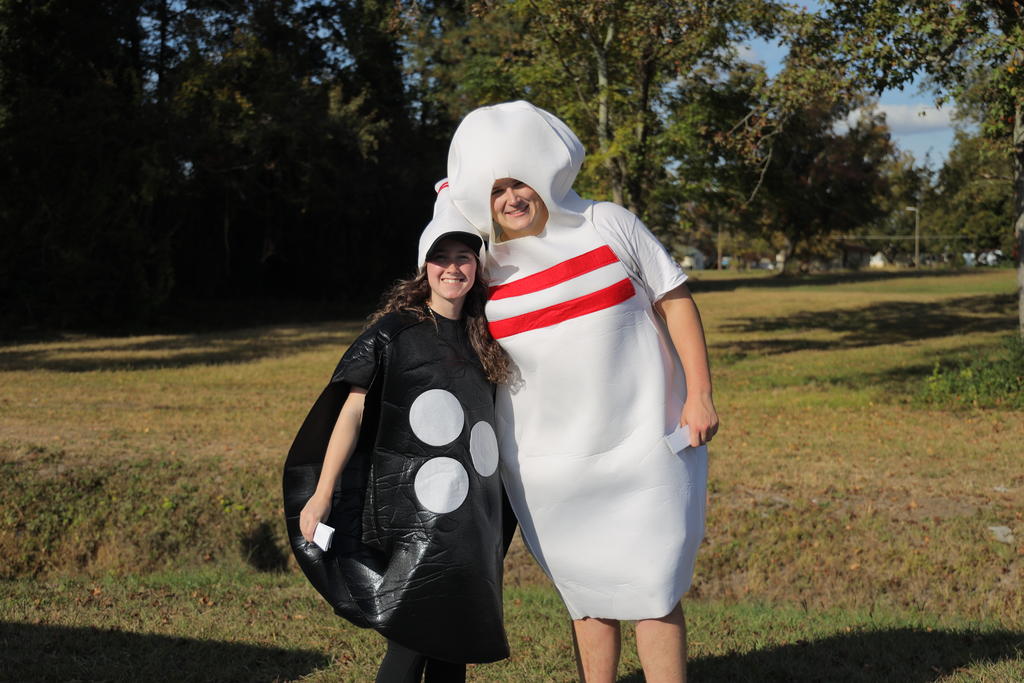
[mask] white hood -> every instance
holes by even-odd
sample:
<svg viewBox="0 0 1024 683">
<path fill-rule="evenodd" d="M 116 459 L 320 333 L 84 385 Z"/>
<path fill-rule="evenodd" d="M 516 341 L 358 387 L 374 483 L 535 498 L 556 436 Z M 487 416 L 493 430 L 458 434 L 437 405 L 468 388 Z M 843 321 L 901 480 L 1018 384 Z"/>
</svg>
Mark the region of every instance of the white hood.
<svg viewBox="0 0 1024 683">
<path fill-rule="evenodd" d="M 436 242 L 444 237 L 450 237 L 466 243 L 473 248 L 483 265 L 484 260 L 483 241 L 474 226 L 470 224 L 459 210 L 452 204 L 448 180 L 444 179 L 434 186 L 437 193 L 432 220 L 426 226 L 419 239 L 417 265 L 422 268 L 431 249 Z"/>
<path fill-rule="evenodd" d="M 583 221 L 578 213 L 580 200 L 571 189 L 586 154 L 579 139 L 565 123 L 553 115 L 525 101 L 515 101 L 479 108 L 468 114 L 459 125 L 453 137 L 448 156 L 448 170 L 453 203 L 479 231 L 490 238 L 492 232 L 490 193 L 495 179 L 514 178 L 532 187 L 542 198 L 549 212 L 549 223 L 570 226 L 578 225 Z"/>
</svg>

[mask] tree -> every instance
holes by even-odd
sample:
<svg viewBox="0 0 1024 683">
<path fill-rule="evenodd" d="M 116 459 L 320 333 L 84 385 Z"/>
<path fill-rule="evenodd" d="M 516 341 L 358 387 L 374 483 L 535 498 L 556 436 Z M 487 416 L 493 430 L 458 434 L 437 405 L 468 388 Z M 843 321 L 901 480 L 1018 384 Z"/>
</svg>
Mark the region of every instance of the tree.
<svg viewBox="0 0 1024 683">
<path fill-rule="evenodd" d="M 786 271 L 791 272 L 803 261 L 814 259 L 831 260 L 836 245 L 829 235 L 845 234 L 881 216 L 890 189 L 886 170 L 895 157 L 887 126 L 879 116 L 865 116 L 844 130 L 836 128 L 852 109 L 865 101 L 861 96 L 841 99 L 812 98 L 792 106 L 783 124 L 766 124 L 760 138 L 747 140 L 733 132 L 762 113 L 770 81 L 761 66 L 741 64 L 724 74 L 707 69 L 681 81 L 673 98 L 668 153 L 679 194 L 687 198 L 678 213 L 685 224 L 715 232 L 741 232 L 762 237 L 779 246 L 786 256 Z"/>
<path fill-rule="evenodd" d="M 704 67 L 679 80 L 668 102 L 668 115 L 662 145 L 667 161 L 668 182 L 659 186 L 653 194 L 662 215 L 676 215 L 676 221 L 657 221 L 655 228 L 663 242 L 677 249 L 693 243 L 706 253 L 716 253 L 720 259 L 723 238 L 731 234 L 760 232 L 759 210 L 750 200 L 752 167 L 729 143 L 729 131 L 746 116 L 753 105 L 752 96 L 768 77 L 760 66 L 739 62 L 727 71 L 711 66 Z M 678 222 L 678 230 L 667 230 L 663 225 Z"/>
<path fill-rule="evenodd" d="M 583 2 L 579 0 L 494 0 L 472 4 L 470 18 L 446 3 L 413 42 L 421 47 L 414 71 L 418 82 L 431 85 L 430 93 L 457 117 L 479 104 L 522 97 L 563 116 L 585 142 L 589 157 L 577 184 L 586 194 L 613 199 L 639 214 L 668 245 L 683 248 L 683 236 L 707 239 L 723 230 L 757 231 L 756 225 L 769 224 L 787 234 L 789 249 L 807 254 L 829 224 L 841 230 L 877 216 L 878 166 L 890 151 L 887 140 L 864 124 L 845 135 L 832 135 L 831 125 L 849 110 L 860 94 L 831 86 L 832 77 L 812 60 L 792 59 L 779 79 L 769 79 L 762 68 L 742 62 L 734 45 L 753 35 L 787 38 L 807 30 L 810 18 L 778 2 Z M 797 209 L 798 198 L 820 189 L 820 210 Z M 830 175 L 850 182 L 847 193 L 828 185 Z M 755 197 L 771 189 L 771 201 Z M 843 161 L 843 151 L 862 156 Z"/>
<path fill-rule="evenodd" d="M 342 290 L 359 280 L 379 283 L 378 262 L 366 258 L 342 272 L 331 263 L 343 252 L 365 250 L 382 239 L 361 227 L 370 223 L 375 202 L 367 182 L 379 178 L 370 159 L 385 125 L 374 113 L 363 111 L 369 93 L 350 81 L 350 68 L 332 69 L 328 52 L 331 43 L 310 34 L 311 12 L 320 5 L 273 1 L 192 7 L 183 37 L 187 46 L 167 76 L 173 109 L 172 146 L 185 172 L 178 215 L 185 219 L 176 231 L 178 294 L 189 297 L 299 296 Z"/>
<path fill-rule="evenodd" d="M 836 0 L 827 7 L 795 49 L 800 57 L 842 75 L 842 87 L 867 87 L 879 92 L 885 88 L 901 87 L 920 74 L 926 75 L 940 102 L 950 98 L 968 104 L 981 113 L 982 134 L 1009 147 L 1013 170 L 1013 242 L 1019 286 L 1019 334 L 1024 339 L 1024 5 L 1014 0 Z"/>
<path fill-rule="evenodd" d="M 890 262 L 904 261 L 913 264 L 915 226 L 920 224 L 922 241 L 933 226 L 932 219 L 935 203 L 931 194 L 934 174 L 926 164 L 919 164 L 911 152 L 904 151 L 895 153 L 881 164 L 880 172 L 885 181 L 886 191 L 877 198 L 878 216 L 873 220 L 848 231 L 854 242 L 863 241 L 872 253 L 881 251 Z M 908 211 L 908 207 L 921 210 L 920 219 Z"/>
<path fill-rule="evenodd" d="M 115 320 L 122 309 L 150 310 L 165 299 L 172 285 L 167 238 L 154 220 L 155 197 L 166 175 L 150 163 L 154 156 L 153 122 L 148 119 L 143 88 L 143 32 L 139 21 L 141 2 L 100 1 L 85 3 L 55 0 L 47 3 L 0 2 L 0 204 L 0 273 L 0 300 L 4 301 L 3 324 L 43 320 L 60 325 L 89 315 L 98 320 Z"/>
<path fill-rule="evenodd" d="M 929 230 L 939 234 L 957 234 L 963 237 L 962 246 L 971 250 L 1000 249 L 1008 256 L 1013 252 L 1013 235 L 1005 229 L 1013 220 L 1012 168 L 1005 150 L 993 149 L 992 141 L 979 134 L 972 134 L 959 129 L 948 159 L 938 173 L 936 186 L 927 202 L 927 223 Z"/>
<path fill-rule="evenodd" d="M 747 3 L 706 0 L 700 3 L 665 1 L 653 2 L 600 0 L 491 0 L 473 3 L 469 20 L 450 21 L 433 52 L 437 64 L 451 68 L 423 71 L 428 81 L 436 74 L 452 86 L 440 95 L 457 117 L 478 105 L 522 97 L 559 114 L 581 137 L 592 161 L 581 174 L 580 187 L 591 194 L 608 197 L 648 219 L 652 195 L 667 180 L 664 147 L 667 105 L 679 80 L 704 67 L 724 67 L 737 60 L 734 44 L 753 34 L 774 35 L 788 26 L 790 12 L 784 4 L 763 0 Z"/>
<path fill-rule="evenodd" d="M 764 173 L 747 182 L 760 184 L 755 200 L 760 208 L 764 229 L 779 231 L 785 238 L 786 272 L 793 272 L 798 265 L 795 258 L 828 260 L 835 251 L 835 243 L 821 239 L 830 235 L 843 235 L 880 217 L 884 211 L 883 201 L 889 192 L 888 181 L 883 170 L 895 154 L 887 128 L 879 117 L 863 116 L 844 133 L 835 132 L 834 123 L 846 113 L 848 105 L 823 106 L 819 104 L 794 113 L 773 143 L 773 156 Z"/>
<path fill-rule="evenodd" d="M 443 173 L 447 130 L 420 123 L 403 68 L 403 50 L 393 34 L 394 5 L 384 0 L 151 0 L 80 2 L 53 0 L 44 3 L 0 0 L 0 273 L 1 329 L 27 323 L 58 327 L 146 321 L 173 300 L 298 297 L 365 303 L 393 278 L 414 268 L 411 250 L 407 258 L 381 258 L 399 244 L 412 244 L 429 215 L 433 184 Z"/>
</svg>

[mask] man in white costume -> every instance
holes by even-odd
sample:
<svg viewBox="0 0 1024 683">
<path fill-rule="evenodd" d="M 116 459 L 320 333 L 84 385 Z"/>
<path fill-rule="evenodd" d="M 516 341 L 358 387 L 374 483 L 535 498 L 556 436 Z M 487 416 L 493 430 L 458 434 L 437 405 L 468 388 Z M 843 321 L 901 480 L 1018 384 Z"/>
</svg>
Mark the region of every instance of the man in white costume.
<svg viewBox="0 0 1024 683">
<path fill-rule="evenodd" d="M 691 583 L 696 551 L 703 535 L 707 471 L 706 445 L 718 428 L 702 325 L 681 270 L 637 217 L 617 204 L 582 200 L 571 188 L 585 156 L 580 140 L 560 119 L 524 101 L 479 108 L 464 118 L 453 138 L 447 162 L 452 199 L 463 215 L 489 239 L 488 273 L 492 294 L 486 310 L 492 333 L 510 355 L 520 374 L 519 382 L 498 389 L 496 415 L 502 476 L 528 548 L 555 584 L 571 615 L 581 677 L 588 682 L 614 681 L 618 663 L 621 619 L 636 620 L 638 653 L 648 681 L 684 681 L 687 649 L 681 599 Z"/>
</svg>

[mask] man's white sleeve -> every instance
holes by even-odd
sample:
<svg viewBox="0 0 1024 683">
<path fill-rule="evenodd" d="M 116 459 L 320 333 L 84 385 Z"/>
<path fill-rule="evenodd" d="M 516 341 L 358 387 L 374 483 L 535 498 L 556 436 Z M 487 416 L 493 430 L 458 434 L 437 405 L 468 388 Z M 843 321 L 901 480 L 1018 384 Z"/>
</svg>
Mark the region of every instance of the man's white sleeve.
<svg viewBox="0 0 1024 683">
<path fill-rule="evenodd" d="M 667 293 L 687 280 L 687 275 L 671 256 L 660 242 L 636 215 L 616 204 L 608 202 L 598 202 L 592 206 L 591 218 L 600 236 L 611 246 L 634 278 L 646 289 L 649 298 L 653 303 L 659 300 Z"/>
</svg>

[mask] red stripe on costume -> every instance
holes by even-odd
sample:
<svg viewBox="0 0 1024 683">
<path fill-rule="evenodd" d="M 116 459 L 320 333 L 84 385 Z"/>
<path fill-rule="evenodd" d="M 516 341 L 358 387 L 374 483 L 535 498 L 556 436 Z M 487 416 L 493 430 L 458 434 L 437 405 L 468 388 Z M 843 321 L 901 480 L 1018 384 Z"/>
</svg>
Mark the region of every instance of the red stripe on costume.
<svg viewBox="0 0 1024 683">
<path fill-rule="evenodd" d="M 445 189 L 449 187 L 449 182 L 445 181 L 438 187 L 436 191 L 439 193 L 440 191 Z"/>
<path fill-rule="evenodd" d="M 571 300 L 535 311 L 488 323 L 493 337 L 499 339 L 535 329 L 546 327 L 578 317 L 614 306 L 631 298 L 636 293 L 630 279 L 626 278 L 610 286 Z"/>
<path fill-rule="evenodd" d="M 539 291 L 612 263 L 619 260 L 609 246 L 602 246 L 560 263 L 534 274 L 504 285 L 498 285 L 490 288 L 490 299 L 494 300 L 527 294 Z"/>
</svg>

